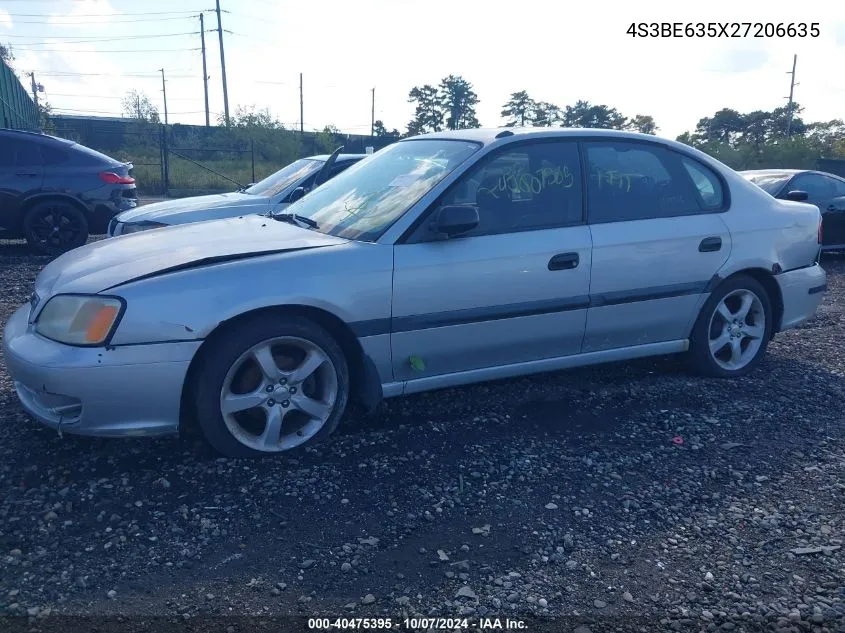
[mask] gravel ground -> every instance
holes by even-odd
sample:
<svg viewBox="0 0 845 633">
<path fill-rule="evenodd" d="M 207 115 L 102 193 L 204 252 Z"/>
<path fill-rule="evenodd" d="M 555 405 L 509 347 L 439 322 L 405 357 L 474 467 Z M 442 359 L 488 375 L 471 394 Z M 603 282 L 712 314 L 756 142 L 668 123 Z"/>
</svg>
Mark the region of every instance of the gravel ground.
<svg viewBox="0 0 845 633">
<path fill-rule="evenodd" d="M 845 259 L 825 258 L 830 289 L 816 318 L 801 328 L 777 336 L 758 372 L 739 380 L 708 380 L 687 376 L 676 358 L 659 358 L 454 389 L 388 401 L 374 415 L 345 421 L 331 443 L 281 458 L 247 461 L 218 458 L 196 439 L 102 440 L 58 436 L 30 419 L 19 406 L 4 367 L 0 375 L 0 613 L 40 618 L 47 614 L 169 616 L 324 614 L 370 617 L 405 614 L 524 617 L 566 614 L 591 618 L 593 633 L 641 615 L 653 625 L 640 630 L 741 630 L 744 623 L 757 621 L 778 632 L 845 629 L 845 429 L 843 425 L 845 322 Z M 26 256 L 23 248 L 5 247 L 0 254 L 0 320 L 25 301 L 44 258 Z"/>
</svg>

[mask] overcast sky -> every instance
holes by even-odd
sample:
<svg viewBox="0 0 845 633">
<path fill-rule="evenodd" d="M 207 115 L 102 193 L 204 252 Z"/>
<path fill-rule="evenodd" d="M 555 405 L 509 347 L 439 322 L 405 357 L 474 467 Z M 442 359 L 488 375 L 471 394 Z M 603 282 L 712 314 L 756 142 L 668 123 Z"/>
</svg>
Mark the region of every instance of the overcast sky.
<svg viewBox="0 0 845 633">
<path fill-rule="evenodd" d="M 299 72 L 304 74 L 305 127 L 312 130 L 332 123 L 348 133 L 370 133 L 371 88 L 375 89 L 376 118 L 403 130 L 414 112 L 406 97 L 414 85 L 435 84 L 447 74 L 460 74 L 472 83 L 479 97 L 478 118 L 484 126 L 500 126 L 502 105 L 513 91 L 526 90 L 531 97 L 564 106 L 582 99 L 615 107 L 624 115 L 649 114 L 657 120 L 660 135 L 674 137 L 724 106 L 743 111 L 772 109 L 786 104 L 793 53 L 798 55 L 796 97 L 807 121 L 845 118 L 845 2 L 823 1 L 797 3 L 772 0 L 685 2 L 597 0 L 591 2 L 468 0 L 222 0 L 224 33 L 230 112 L 238 105 L 267 106 L 287 127 L 299 126 Z M 159 68 L 165 68 L 170 122 L 204 123 L 203 94 L 198 13 L 214 8 L 211 0 L 0 0 L 0 42 L 12 44 L 19 72 L 34 70 L 56 112 L 120 115 L 120 96 L 133 87 L 145 92 L 163 111 Z M 731 22 L 818 23 L 819 38 L 634 38 L 625 33 L 632 22 Z M 206 33 L 211 117 L 223 110 L 219 49 L 216 31 Z M 214 12 L 205 13 L 205 29 L 217 28 Z"/>
</svg>

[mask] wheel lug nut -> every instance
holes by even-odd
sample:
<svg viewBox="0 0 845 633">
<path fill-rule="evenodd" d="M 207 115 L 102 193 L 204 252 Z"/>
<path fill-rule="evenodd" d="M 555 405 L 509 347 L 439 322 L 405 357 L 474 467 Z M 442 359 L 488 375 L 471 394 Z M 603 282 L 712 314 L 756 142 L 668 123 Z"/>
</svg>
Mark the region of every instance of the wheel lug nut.
<svg viewBox="0 0 845 633">
<path fill-rule="evenodd" d="M 273 406 L 275 405 L 275 400 L 271 399 L 270 399 L 267 401 L 267 405 L 272 407 Z"/>
<path fill-rule="evenodd" d="M 271 385 L 269 385 L 264 389 L 268 392 L 272 392 L 274 389 L 275 388 Z"/>
<path fill-rule="evenodd" d="M 289 393 L 294 394 L 295 394 L 297 390 L 296 387 L 290 387 L 289 389 Z"/>
<path fill-rule="evenodd" d="M 279 380 L 279 384 L 281 385 L 285 385 L 287 383 L 287 379 L 286 378 L 282 378 Z"/>
<path fill-rule="evenodd" d="M 290 404 L 291 403 L 287 400 L 283 400 L 281 403 L 281 405 L 283 408 L 287 408 Z"/>
</svg>

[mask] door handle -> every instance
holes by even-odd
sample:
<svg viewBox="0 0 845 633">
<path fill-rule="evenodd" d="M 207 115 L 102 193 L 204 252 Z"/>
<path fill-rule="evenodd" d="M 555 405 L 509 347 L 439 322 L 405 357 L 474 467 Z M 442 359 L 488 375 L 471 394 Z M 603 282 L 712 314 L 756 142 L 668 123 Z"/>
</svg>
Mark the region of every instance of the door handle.
<svg viewBox="0 0 845 633">
<path fill-rule="evenodd" d="M 722 245 L 722 241 L 720 237 L 708 237 L 703 239 L 700 243 L 698 248 L 699 252 L 712 252 L 719 251 Z"/>
<path fill-rule="evenodd" d="M 21 177 L 36 177 L 37 173 L 18 172 L 14 175 Z"/>
<path fill-rule="evenodd" d="M 573 269 L 577 267 L 579 263 L 579 257 L 578 253 L 564 253 L 555 255 L 551 258 L 548 264 L 548 269 L 551 271 Z"/>
</svg>

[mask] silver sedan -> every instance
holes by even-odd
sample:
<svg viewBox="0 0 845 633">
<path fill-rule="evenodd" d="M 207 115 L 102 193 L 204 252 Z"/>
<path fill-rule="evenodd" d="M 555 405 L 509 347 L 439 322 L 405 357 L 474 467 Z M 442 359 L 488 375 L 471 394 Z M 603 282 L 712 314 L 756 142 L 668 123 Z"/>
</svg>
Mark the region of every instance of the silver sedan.
<svg viewBox="0 0 845 633">
<path fill-rule="evenodd" d="M 21 403 L 38 420 L 63 432 L 105 436 L 175 433 L 185 424 L 198 424 L 208 441 L 225 455 L 248 456 L 284 451 L 326 437 L 336 428 L 350 399 L 372 408 L 383 398 L 498 378 L 660 354 L 682 353 L 696 373 L 720 377 L 740 377 L 760 363 L 770 338 L 814 315 L 827 284 L 818 262 L 820 215 L 816 206 L 776 199 L 705 154 L 678 143 L 639 134 L 600 130 L 496 129 L 439 133 L 403 140 L 366 158 L 281 212 L 149 230 L 84 246 L 55 259 L 37 277 L 31 302 L 21 307 L 6 324 L 3 351 Z"/>
</svg>

